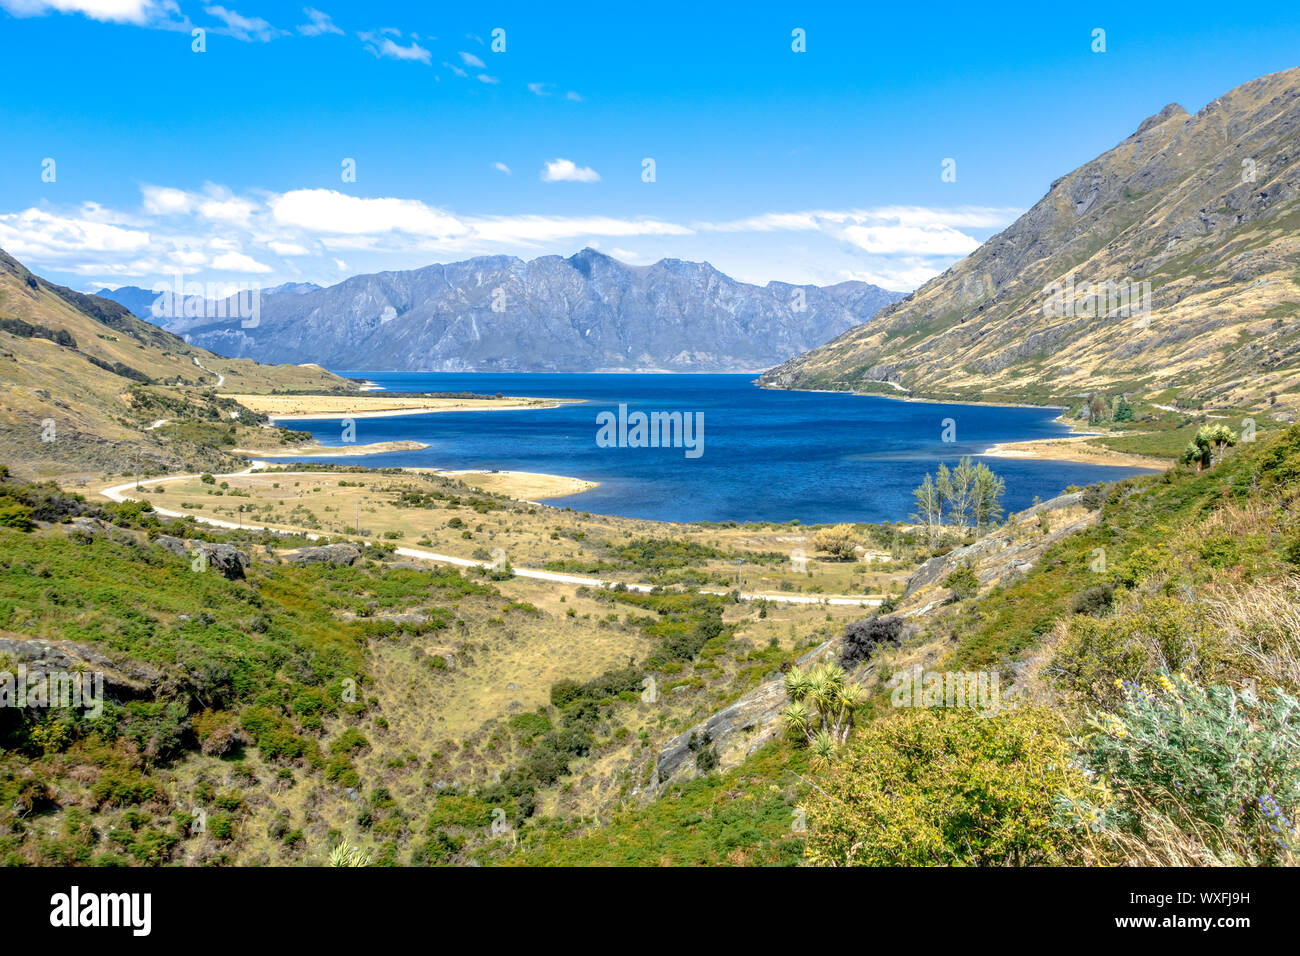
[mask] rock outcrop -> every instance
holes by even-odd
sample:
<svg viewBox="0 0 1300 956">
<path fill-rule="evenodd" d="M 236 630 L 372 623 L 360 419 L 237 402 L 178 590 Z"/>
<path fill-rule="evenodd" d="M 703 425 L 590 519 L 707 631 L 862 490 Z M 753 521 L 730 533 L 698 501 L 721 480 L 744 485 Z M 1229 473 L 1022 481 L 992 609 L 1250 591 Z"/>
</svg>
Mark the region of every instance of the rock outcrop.
<svg viewBox="0 0 1300 956">
<path fill-rule="evenodd" d="M 307 564 L 322 563 L 351 566 L 361 558 L 362 553 L 360 549 L 354 545 L 345 543 L 303 548 L 292 553 L 289 558 L 292 563 L 302 566 Z"/>
</svg>

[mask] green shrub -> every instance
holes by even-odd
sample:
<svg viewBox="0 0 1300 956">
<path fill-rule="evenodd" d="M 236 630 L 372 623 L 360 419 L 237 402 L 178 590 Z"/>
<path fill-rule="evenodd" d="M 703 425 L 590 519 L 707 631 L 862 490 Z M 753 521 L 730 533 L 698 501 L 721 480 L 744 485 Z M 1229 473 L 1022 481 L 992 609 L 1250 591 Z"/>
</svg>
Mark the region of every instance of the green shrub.
<svg viewBox="0 0 1300 956">
<path fill-rule="evenodd" d="M 1069 823 L 1114 835 L 1123 847 L 1127 836 L 1151 847 L 1181 847 L 1181 857 L 1160 861 L 1252 865 L 1300 862 L 1300 833 L 1295 822 L 1300 814 L 1300 701 L 1276 690 L 1265 700 L 1221 686 L 1203 688 L 1181 676 L 1161 673 L 1147 686 L 1132 682 L 1122 683 L 1123 702 L 1112 712 L 1099 712 L 1088 720 L 1094 731 L 1087 739 L 1084 759 L 1089 769 L 1107 781 L 1115 799 L 1105 807 L 1088 800 L 1063 800 L 1060 807 Z"/>
<path fill-rule="evenodd" d="M 1109 610 L 1113 603 L 1114 595 L 1114 587 L 1108 584 L 1090 586 L 1076 594 L 1071 602 L 1071 610 L 1074 614 L 1097 615 L 1104 611 Z"/>
<path fill-rule="evenodd" d="M 809 833 L 805 856 L 814 865 L 1029 865 L 1063 863 L 1068 853 L 1068 834 L 1053 824 L 1057 795 L 1068 787 L 1086 788 L 1086 781 L 1070 764 L 1070 752 L 1058 718 L 1045 711 L 1023 709 L 985 719 L 967 710 L 912 709 L 871 723 L 842 754 L 805 801 Z"/>
<path fill-rule="evenodd" d="M 956 599 L 963 600 L 975 596 L 979 589 L 979 583 L 978 576 L 970 565 L 963 563 L 951 572 L 943 581 L 944 586 L 951 589 Z"/>
<path fill-rule="evenodd" d="M 21 504 L 0 499 L 0 527 L 5 527 L 24 532 L 30 531 L 34 528 L 31 509 Z"/>
</svg>

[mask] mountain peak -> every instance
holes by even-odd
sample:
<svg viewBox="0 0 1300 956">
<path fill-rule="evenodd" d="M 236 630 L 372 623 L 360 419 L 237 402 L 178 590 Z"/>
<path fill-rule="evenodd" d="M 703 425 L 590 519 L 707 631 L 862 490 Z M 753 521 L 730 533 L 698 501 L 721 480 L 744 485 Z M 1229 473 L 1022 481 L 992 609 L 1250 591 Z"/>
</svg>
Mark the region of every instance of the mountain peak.
<svg viewBox="0 0 1300 956">
<path fill-rule="evenodd" d="M 1187 110 L 1177 103 L 1170 103 L 1159 112 L 1147 118 L 1136 130 L 1135 135 L 1139 135 L 1175 117 L 1190 118 Z"/>
</svg>

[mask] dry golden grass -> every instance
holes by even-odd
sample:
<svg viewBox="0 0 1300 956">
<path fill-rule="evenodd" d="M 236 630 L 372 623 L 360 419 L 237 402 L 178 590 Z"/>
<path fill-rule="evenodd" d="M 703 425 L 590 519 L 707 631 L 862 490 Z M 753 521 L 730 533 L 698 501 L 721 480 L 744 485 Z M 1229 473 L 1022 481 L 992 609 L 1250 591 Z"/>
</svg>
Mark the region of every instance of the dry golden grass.
<svg viewBox="0 0 1300 956">
<path fill-rule="evenodd" d="M 431 473 L 411 471 L 399 476 L 340 472 L 271 472 L 225 477 L 226 489 L 194 479 L 161 483 L 145 480 L 142 495 L 158 507 L 232 522 L 353 537 L 359 522 L 362 537 L 468 559 L 487 560 L 499 548 L 513 566 L 541 569 L 553 561 L 557 570 L 615 581 L 645 582 L 652 572 L 638 567 L 600 568 L 592 562 L 610 564 L 608 551 L 636 540 L 695 543 L 725 555 L 703 559 L 689 568 L 706 586 L 727 590 L 735 586 L 736 570 L 732 555 L 745 555 L 744 579 L 746 593 L 791 593 L 831 597 L 871 598 L 900 588 L 914 564 L 906 554 L 889 561 L 835 561 L 812 550 L 811 535 L 802 528 L 712 527 L 646 521 L 533 505 L 476 492 L 467 486 L 480 478 L 471 474 L 452 480 Z M 516 487 L 508 474 L 488 475 L 503 493 L 552 490 L 562 493 L 580 480 L 559 476 L 528 476 Z M 430 493 L 441 491 L 461 497 L 461 504 L 435 503 L 434 507 L 406 507 L 399 501 L 403 491 Z M 493 503 L 489 510 L 475 510 L 475 498 Z M 803 550 L 803 570 L 798 570 L 792 555 Z"/>
</svg>

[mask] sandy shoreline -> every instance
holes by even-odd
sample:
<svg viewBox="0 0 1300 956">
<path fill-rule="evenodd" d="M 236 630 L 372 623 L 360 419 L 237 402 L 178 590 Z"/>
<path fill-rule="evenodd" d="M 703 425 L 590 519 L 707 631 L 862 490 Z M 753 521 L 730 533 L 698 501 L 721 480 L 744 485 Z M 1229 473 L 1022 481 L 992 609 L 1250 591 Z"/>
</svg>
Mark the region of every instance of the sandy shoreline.
<svg viewBox="0 0 1300 956">
<path fill-rule="evenodd" d="M 401 397 L 387 397 L 383 395 L 334 396 L 288 395 L 243 395 L 233 394 L 228 396 L 253 411 L 265 414 L 273 421 L 285 421 L 382 417 L 443 412 L 549 409 L 579 400 L 534 398 L 513 396 L 481 399 Z"/>
<path fill-rule="evenodd" d="M 564 497 L 582 493 L 599 487 L 599 483 L 569 476 L 517 471 L 449 470 L 410 468 L 403 470 L 457 479 L 484 492 L 501 494 L 527 501 Z"/>
<path fill-rule="evenodd" d="M 330 457 L 348 457 L 381 454 L 402 451 L 413 451 L 430 447 L 422 442 L 400 440 L 374 443 L 338 446 L 328 446 L 313 444 L 280 449 L 260 450 L 233 448 L 232 453 L 251 457 L 265 458 Z"/>
<path fill-rule="evenodd" d="M 1056 438 L 997 443 L 981 453 L 981 457 L 1050 460 L 1100 465 L 1147 468 L 1162 470 L 1170 466 L 1171 462 L 1157 458 L 1114 451 L 1087 443 L 1096 435 L 1081 435 Z"/>
</svg>

